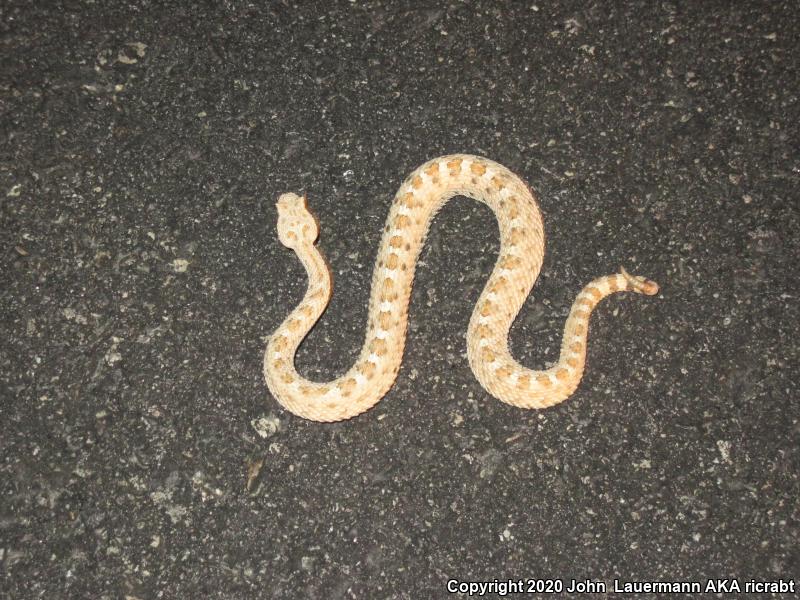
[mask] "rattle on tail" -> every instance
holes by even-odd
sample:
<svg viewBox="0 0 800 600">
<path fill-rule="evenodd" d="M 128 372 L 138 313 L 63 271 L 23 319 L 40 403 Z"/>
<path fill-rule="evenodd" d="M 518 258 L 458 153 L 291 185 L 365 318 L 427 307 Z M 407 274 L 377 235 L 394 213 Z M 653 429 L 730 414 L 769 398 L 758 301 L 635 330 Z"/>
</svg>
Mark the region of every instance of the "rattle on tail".
<svg viewBox="0 0 800 600">
<path fill-rule="evenodd" d="M 422 165 L 409 176 L 397 192 L 387 220 L 373 274 L 365 343 L 353 367 L 343 376 L 326 383 L 313 382 L 299 375 L 293 366 L 296 349 L 325 310 L 333 289 L 327 264 L 315 245 L 319 230 L 317 222 L 306 206 L 306 198 L 288 192 L 277 200 L 279 241 L 296 252 L 308 275 L 308 288 L 304 298 L 268 340 L 264 361 L 264 374 L 269 389 L 279 402 L 295 414 L 313 420 L 330 422 L 350 418 L 372 408 L 393 386 L 403 357 L 408 307 L 416 263 L 433 216 L 453 195 L 465 195 L 485 203 L 494 211 L 500 227 L 500 254 L 473 312 L 467 332 L 468 361 L 479 382 L 493 397 L 522 408 L 544 408 L 561 402 L 576 390 L 584 370 L 589 318 L 593 309 L 604 297 L 617 292 L 628 291 L 646 295 L 658 294 L 657 283 L 625 272 L 601 277 L 588 284 L 576 297 L 565 325 L 559 361 L 549 369 L 534 371 L 518 363 L 508 350 L 508 331 L 539 274 L 544 254 L 544 237 L 541 213 L 532 192 L 518 177 L 498 163 L 476 156 L 459 154 L 436 158 Z"/>
</svg>

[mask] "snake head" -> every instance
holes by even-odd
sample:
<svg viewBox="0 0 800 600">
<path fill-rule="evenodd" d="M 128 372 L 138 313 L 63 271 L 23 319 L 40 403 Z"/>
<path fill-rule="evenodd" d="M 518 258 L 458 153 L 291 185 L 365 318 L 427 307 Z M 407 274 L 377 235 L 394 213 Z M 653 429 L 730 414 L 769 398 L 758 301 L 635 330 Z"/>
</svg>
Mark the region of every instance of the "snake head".
<svg viewBox="0 0 800 600">
<path fill-rule="evenodd" d="M 278 210 L 278 218 L 277 229 L 280 242 L 289 248 L 296 249 L 299 245 L 312 244 L 316 241 L 319 231 L 316 219 L 307 208 L 307 200 L 305 195 L 301 196 L 293 193 L 285 193 L 280 196 L 276 205 Z"/>
<path fill-rule="evenodd" d="M 635 276 L 628 273 L 622 266 L 620 269 L 621 273 L 625 278 L 628 284 L 628 290 L 645 295 L 656 295 L 659 291 L 659 287 L 657 283 L 640 276 Z"/>
</svg>

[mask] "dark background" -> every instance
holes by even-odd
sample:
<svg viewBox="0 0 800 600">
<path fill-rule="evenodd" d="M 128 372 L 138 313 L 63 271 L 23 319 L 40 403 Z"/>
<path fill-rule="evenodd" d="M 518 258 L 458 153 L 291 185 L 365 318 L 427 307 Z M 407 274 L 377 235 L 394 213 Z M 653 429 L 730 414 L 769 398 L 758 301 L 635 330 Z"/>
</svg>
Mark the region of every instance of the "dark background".
<svg viewBox="0 0 800 600">
<path fill-rule="evenodd" d="M 446 581 L 540 578 L 679 580 L 732 577 L 772 580 L 800 577 L 798 369 L 798 53 L 800 29 L 795 2 L 541 2 L 205 2 L 170 8 L 155 2 L 2 2 L 0 215 L 2 263 L 0 362 L 0 596 L 11 598 L 444 598 Z M 392 195 L 408 172 L 430 157 L 453 152 L 479 153 L 509 166 L 539 192 L 548 240 L 544 271 L 512 331 L 512 353 L 528 366 L 541 367 L 556 359 L 564 317 L 580 286 L 623 265 L 662 284 L 657 298 L 617 295 L 603 303 L 593 317 L 587 372 L 575 396 L 552 410 L 528 412 L 502 404 L 484 393 L 467 366 L 464 337 L 469 315 L 497 255 L 497 224 L 484 205 L 458 198 L 437 217 L 422 256 L 410 309 L 409 340 L 397 383 L 375 409 L 347 422 L 328 426 L 298 419 L 280 407 L 266 389 L 260 368 L 265 341 L 306 291 L 302 265 L 277 241 L 275 200 L 282 191 L 306 192 L 322 227 L 320 243 L 335 276 L 334 300 L 296 357 L 301 372 L 320 381 L 341 374 L 353 363 L 362 341 L 372 264 Z"/>
</svg>

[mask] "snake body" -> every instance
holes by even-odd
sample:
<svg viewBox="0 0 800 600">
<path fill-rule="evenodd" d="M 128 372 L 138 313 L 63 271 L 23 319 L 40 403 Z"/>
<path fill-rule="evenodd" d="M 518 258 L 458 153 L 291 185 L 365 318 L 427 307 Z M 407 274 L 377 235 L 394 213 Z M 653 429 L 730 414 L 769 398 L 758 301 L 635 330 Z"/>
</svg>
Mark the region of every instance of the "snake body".
<svg viewBox="0 0 800 600">
<path fill-rule="evenodd" d="M 584 370 L 589 318 L 594 307 L 606 296 L 624 290 L 649 295 L 658 293 L 657 283 L 622 272 L 598 278 L 585 286 L 575 299 L 565 325 L 559 361 L 548 370 L 528 370 L 511 356 L 508 346 L 508 332 L 540 272 L 544 254 L 543 221 L 534 195 L 524 182 L 505 167 L 485 158 L 459 153 L 430 160 L 411 173 L 397 192 L 386 222 L 372 278 L 366 337 L 359 357 L 347 373 L 328 383 L 313 382 L 298 374 L 293 363 L 298 346 L 323 313 L 332 294 L 331 276 L 325 260 L 315 246 L 319 225 L 306 206 L 306 198 L 290 193 L 280 195 L 277 205 L 279 215 L 277 229 L 281 243 L 295 251 L 308 274 L 308 289 L 303 299 L 268 340 L 263 364 L 267 386 L 276 399 L 291 412 L 308 419 L 329 422 L 351 418 L 371 408 L 388 392 L 397 377 L 404 351 L 408 308 L 416 264 L 432 218 L 452 196 L 464 195 L 486 203 L 496 215 L 500 232 L 499 257 L 471 317 L 466 338 L 468 361 L 478 381 L 489 393 L 505 403 L 524 408 L 545 408 L 567 399 L 578 386 Z"/>
</svg>

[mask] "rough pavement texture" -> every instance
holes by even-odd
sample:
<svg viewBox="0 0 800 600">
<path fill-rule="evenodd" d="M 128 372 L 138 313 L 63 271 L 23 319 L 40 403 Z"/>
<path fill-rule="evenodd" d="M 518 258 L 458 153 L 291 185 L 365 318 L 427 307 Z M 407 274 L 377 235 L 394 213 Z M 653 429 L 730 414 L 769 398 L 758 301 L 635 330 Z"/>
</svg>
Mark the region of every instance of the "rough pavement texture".
<svg viewBox="0 0 800 600">
<path fill-rule="evenodd" d="M 447 581 L 538 578 L 705 581 L 707 577 L 800 578 L 800 423 L 798 419 L 798 111 L 800 22 L 793 2 L 451 2 L 205 3 L 198 7 L 74 1 L 2 3 L 0 224 L 2 234 L 0 374 L 0 596 L 11 598 L 445 598 Z M 321 242 L 337 282 L 331 307 L 298 354 L 298 368 L 310 378 L 325 379 L 343 373 L 357 354 L 363 335 L 371 269 L 390 198 L 408 172 L 428 158 L 448 152 L 477 152 L 509 166 L 539 191 L 548 237 L 544 272 L 512 332 L 513 353 L 525 364 L 542 367 L 556 358 L 564 316 L 576 292 L 591 278 L 625 266 L 662 284 L 658 298 L 616 295 L 594 313 L 587 374 L 575 396 L 554 409 L 530 413 L 501 404 L 483 392 L 466 363 L 464 337 L 470 312 L 496 256 L 498 231 L 489 210 L 465 198 L 451 203 L 435 220 L 413 292 L 406 357 L 396 385 L 375 409 L 351 421 L 325 426 L 294 418 L 269 397 L 260 371 L 264 342 L 306 290 L 301 264 L 276 240 L 274 202 L 281 191 L 306 191 L 322 226 Z"/>
</svg>

